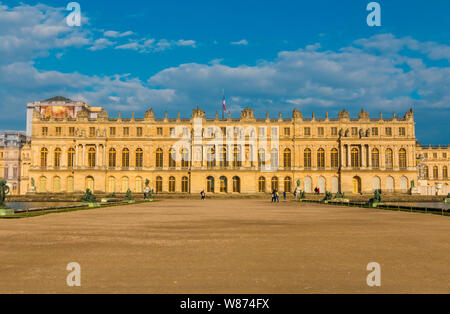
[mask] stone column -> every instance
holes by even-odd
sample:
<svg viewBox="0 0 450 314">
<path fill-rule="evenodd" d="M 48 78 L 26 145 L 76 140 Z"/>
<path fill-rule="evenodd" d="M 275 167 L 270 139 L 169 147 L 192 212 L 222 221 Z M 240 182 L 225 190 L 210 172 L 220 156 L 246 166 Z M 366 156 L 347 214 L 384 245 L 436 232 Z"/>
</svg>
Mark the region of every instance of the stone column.
<svg viewBox="0 0 450 314">
<path fill-rule="evenodd" d="M 350 168 L 351 166 L 351 148 L 350 144 L 347 144 L 347 167 Z"/>
<path fill-rule="evenodd" d="M 372 149 L 370 145 L 368 145 L 367 148 L 368 151 L 367 156 L 368 160 L 367 161 L 368 167 L 370 168 L 372 167 L 371 152 Z"/>
</svg>

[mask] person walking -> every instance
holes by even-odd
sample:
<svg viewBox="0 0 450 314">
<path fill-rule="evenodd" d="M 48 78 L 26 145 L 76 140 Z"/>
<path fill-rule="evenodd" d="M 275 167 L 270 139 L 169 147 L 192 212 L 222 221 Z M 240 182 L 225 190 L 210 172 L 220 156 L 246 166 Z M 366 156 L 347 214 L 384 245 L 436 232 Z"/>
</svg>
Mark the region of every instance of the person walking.
<svg viewBox="0 0 450 314">
<path fill-rule="evenodd" d="M 273 190 L 272 193 L 272 198 L 271 202 L 274 203 L 275 201 L 276 196 L 275 195 L 275 190 Z"/>
<path fill-rule="evenodd" d="M 275 192 L 276 202 L 279 203 L 279 194 L 277 190 Z"/>
<path fill-rule="evenodd" d="M 283 198 L 285 202 L 286 200 L 286 196 L 287 198 L 286 191 L 283 192 Z"/>
<path fill-rule="evenodd" d="M 201 200 L 205 200 L 206 199 L 206 195 L 204 190 L 202 190 L 200 194 L 201 194 Z"/>
</svg>

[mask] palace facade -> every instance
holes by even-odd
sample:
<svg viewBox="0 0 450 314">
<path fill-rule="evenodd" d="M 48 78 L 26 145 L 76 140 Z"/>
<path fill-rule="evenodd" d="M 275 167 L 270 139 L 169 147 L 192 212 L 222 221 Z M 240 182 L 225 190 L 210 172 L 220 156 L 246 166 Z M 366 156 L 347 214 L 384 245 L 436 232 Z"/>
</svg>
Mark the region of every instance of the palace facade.
<svg viewBox="0 0 450 314">
<path fill-rule="evenodd" d="M 89 188 L 97 193 L 125 193 L 128 189 L 141 194 L 148 179 L 150 188 L 159 193 L 200 193 L 203 189 L 208 193 L 266 193 L 274 190 L 293 192 L 299 180 L 301 189 L 311 194 L 316 186 L 321 192 L 372 193 L 376 189 L 382 189 L 384 193 L 409 193 L 431 178 L 440 180 L 442 194 L 448 190 L 448 162 L 447 148 L 430 148 L 419 146 L 416 142 L 414 115 L 412 110 L 401 117 L 371 117 L 363 110 L 353 119 L 345 109 L 336 117 L 306 118 L 296 109 L 290 118 L 284 117 L 257 119 L 252 109 L 246 107 L 239 118 L 207 118 L 204 112 L 197 107 L 190 118 L 170 118 L 156 119 L 152 108 L 141 119 L 132 114 L 131 118 L 110 117 L 104 109 L 58 97 L 47 101 L 28 104 L 27 132 L 31 140 L 29 150 L 30 162 L 23 165 L 21 191 L 44 193 L 67 193 L 82 192 Z"/>
</svg>

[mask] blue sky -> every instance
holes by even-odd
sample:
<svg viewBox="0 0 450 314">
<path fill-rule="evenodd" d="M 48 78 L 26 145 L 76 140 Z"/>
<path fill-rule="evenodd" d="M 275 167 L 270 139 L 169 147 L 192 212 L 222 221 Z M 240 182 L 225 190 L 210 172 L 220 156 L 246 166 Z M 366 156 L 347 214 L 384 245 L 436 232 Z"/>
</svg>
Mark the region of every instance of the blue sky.
<svg viewBox="0 0 450 314">
<path fill-rule="evenodd" d="M 274 117 L 280 112 L 289 118 L 295 106 L 306 115 L 324 116 L 326 111 L 333 115 L 345 108 L 355 115 L 363 108 L 375 116 L 381 112 L 390 117 L 394 111 L 401 115 L 412 107 L 415 111 L 418 141 L 429 144 L 449 144 L 448 122 L 450 118 L 450 22 L 447 17 L 450 10 L 450 2 L 446 0 L 433 0 L 432 5 L 423 1 L 379 1 L 382 11 L 382 27 L 370 28 L 366 23 L 368 0 L 336 1 L 332 0 L 302 1 L 136 1 L 79 1 L 83 19 L 81 27 L 68 27 L 65 22 L 67 1 L 0 1 L 0 129 L 24 129 L 26 103 L 59 95 L 105 107 L 115 116 L 119 110 L 128 116 L 132 110 L 141 115 L 152 106 L 160 117 L 167 111 L 175 118 L 178 111 L 188 117 L 193 107 L 199 105 L 212 117 L 219 109 L 224 88 L 231 113 L 237 117 L 241 109 L 247 105 L 254 108 L 257 116 L 264 116 L 267 110 Z"/>
</svg>

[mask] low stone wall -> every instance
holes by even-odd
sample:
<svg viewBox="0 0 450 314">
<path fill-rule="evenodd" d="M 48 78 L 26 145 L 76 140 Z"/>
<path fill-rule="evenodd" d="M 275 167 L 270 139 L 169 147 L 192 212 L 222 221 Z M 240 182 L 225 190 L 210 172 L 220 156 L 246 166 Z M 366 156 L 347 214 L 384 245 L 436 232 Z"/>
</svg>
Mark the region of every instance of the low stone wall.
<svg viewBox="0 0 450 314">
<path fill-rule="evenodd" d="M 77 202 L 82 198 L 83 194 L 32 194 L 21 196 L 10 195 L 6 197 L 8 202 L 15 201 L 34 201 L 45 202 L 68 201 Z M 384 202 L 443 202 L 443 196 L 437 196 L 433 195 L 429 196 L 419 195 L 397 194 L 383 194 L 382 197 Z M 271 193 L 261 194 L 215 194 L 207 193 L 207 199 L 271 199 Z M 153 199 L 200 199 L 200 194 L 167 194 L 154 194 Z M 366 194 L 358 195 L 350 194 L 345 196 L 351 201 L 358 202 L 366 202 L 373 197 L 373 194 Z M 326 196 L 323 194 L 316 195 L 314 194 L 307 194 L 305 199 L 312 200 L 321 200 Z M 136 200 L 143 200 L 143 194 L 133 194 L 133 198 Z M 125 193 L 116 193 L 116 198 L 121 199 L 125 198 Z M 108 195 L 106 194 L 96 194 L 97 200 L 100 200 Z M 287 199 L 292 200 L 294 198 L 292 193 L 287 193 Z M 280 199 L 283 199 L 283 194 L 280 192 Z"/>
</svg>

